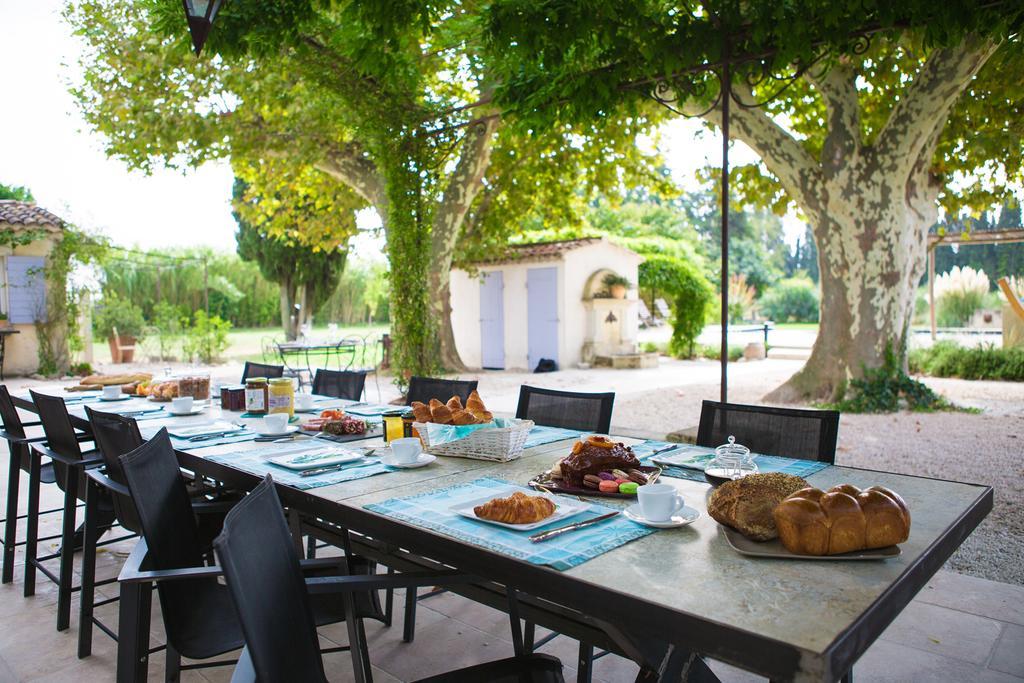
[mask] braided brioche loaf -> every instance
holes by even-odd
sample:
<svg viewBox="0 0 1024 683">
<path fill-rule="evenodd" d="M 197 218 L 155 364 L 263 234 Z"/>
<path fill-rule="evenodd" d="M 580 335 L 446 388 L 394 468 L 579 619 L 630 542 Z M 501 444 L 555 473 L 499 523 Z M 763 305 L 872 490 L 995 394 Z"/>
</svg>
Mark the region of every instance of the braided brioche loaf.
<svg viewBox="0 0 1024 683">
<path fill-rule="evenodd" d="M 884 487 L 875 486 L 862 490 L 853 485 L 845 484 L 831 488 L 828 492 L 813 488 L 805 488 L 794 493 L 774 508 L 773 515 L 781 541 L 790 552 L 808 555 L 830 555 L 889 546 L 907 541 L 910 529 L 910 514 L 906 504 L 899 495 Z"/>
</svg>

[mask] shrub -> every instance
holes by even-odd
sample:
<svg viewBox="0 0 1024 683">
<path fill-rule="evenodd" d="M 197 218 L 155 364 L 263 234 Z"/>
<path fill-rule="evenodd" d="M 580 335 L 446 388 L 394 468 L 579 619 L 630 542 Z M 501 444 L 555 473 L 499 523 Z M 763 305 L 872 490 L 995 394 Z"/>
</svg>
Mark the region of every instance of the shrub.
<svg viewBox="0 0 1024 683">
<path fill-rule="evenodd" d="M 975 270 L 968 265 L 961 269 L 955 265 L 949 272 L 939 275 L 935 282 L 936 312 L 938 325 L 944 327 L 962 327 L 968 324 L 975 311 L 982 307 L 990 286 L 989 279 L 982 270 Z"/>
<path fill-rule="evenodd" d="M 721 358 L 720 346 L 706 345 L 700 345 L 698 349 L 698 355 L 704 358 L 717 361 Z M 730 345 L 728 348 L 728 358 L 729 362 L 735 362 L 743 357 L 744 347 L 740 346 Z"/>
<path fill-rule="evenodd" d="M 674 355 L 692 357 L 695 340 L 703 330 L 709 306 L 714 296 L 713 290 L 703 274 L 688 262 L 668 257 L 652 256 L 641 267 L 641 287 L 645 278 L 649 286 L 652 280 L 657 280 L 659 284 L 657 288 L 670 293 L 673 298 L 672 316 L 671 323 L 673 331 L 668 350 Z"/>
<path fill-rule="evenodd" d="M 663 353 L 665 349 L 664 350 L 664 345 L 654 342 L 648 341 L 641 344 L 641 350 L 645 353 Z"/>
<path fill-rule="evenodd" d="M 819 322 L 819 297 L 816 285 L 810 279 L 796 278 L 783 279 L 769 290 L 760 300 L 763 314 L 776 322 Z"/>
<path fill-rule="evenodd" d="M 754 287 L 748 284 L 745 273 L 738 273 L 730 276 L 728 285 L 729 301 L 728 311 L 730 322 L 737 322 L 748 319 L 753 310 L 756 296 L 756 291 Z"/>
<path fill-rule="evenodd" d="M 152 322 L 152 335 L 157 338 L 161 360 L 170 359 L 174 357 L 174 346 L 180 341 L 184 328 L 187 323 L 187 317 L 182 315 L 178 307 L 166 302 L 160 302 L 154 306 Z"/>
<path fill-rule="evenodd" d="M 909 354 L 908 364 L 912 372 L 940 377 L 955 377 L 972 380 L 991 380 L 1024 381 L 1024 349 L 1016 348 L 1004 349 L 986 345 L 975 347 L 963 347 L 951 341 L 942 341 L 926 349 L 916 349 Z"/>
<path fill-rule="evenodd" d="M 189 330 L 182 343 L 182 350 L 185 356 L 190 359 L 194 357 L 204 364 L 208 364 L 219 358 L 228 346 L 228 333 L 231 328 L 231 323 L 222 319 L 218 315 L 207 316 L 204 310 L 198 310 L 194 315 L 193 325 Z"/>
<path fill-rule="evenodd" d="M 883 366 L 872 369 L 865 369 L 863 377 L 850 381 L 848 390 L 833 406 L 828 406 L 843 412 L 862 413 L 873 413 L 894 412 L 904 408 L 920 412 L 956 409 L 947 400 L 937 394 L 925 384 L 910 377 L 904 372 L 895 354 L 890 349 L 886 353 Z"/>
<path fill-rule="evenodd" d="M 94 323 L 94 332 L 101 338 L 106 339 L 111 336 L 115 327 L 121 336 L 129 336 L 142 339 L 146 323 L 143 314 L 142 309 L 131 302 L 109 294 L 96 309 Z"/>
</svg>

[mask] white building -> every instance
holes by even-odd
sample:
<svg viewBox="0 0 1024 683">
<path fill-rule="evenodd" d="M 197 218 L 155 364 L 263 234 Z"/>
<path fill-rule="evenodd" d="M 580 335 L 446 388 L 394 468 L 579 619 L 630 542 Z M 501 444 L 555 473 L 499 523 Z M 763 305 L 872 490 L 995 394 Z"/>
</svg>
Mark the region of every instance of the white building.
<svg viewBox="0 0 1024 683">
<path fill-rule="evenodd" d="M 467 367 L 533 371 L 542 358 L 554 360 L 560 369 L 573 367 L 582 362 L 591 363 L 598 359 L 637 353 L 638 311 L 636 287 L 641 256 L 602 237 L 510 246 L 502 257 L 451 271 L 452 322 L 458 350 Z M 602 280 L 609 274 L 623 275 L 632 284 L 624 299 L 611 298 Z"/>
</svg>

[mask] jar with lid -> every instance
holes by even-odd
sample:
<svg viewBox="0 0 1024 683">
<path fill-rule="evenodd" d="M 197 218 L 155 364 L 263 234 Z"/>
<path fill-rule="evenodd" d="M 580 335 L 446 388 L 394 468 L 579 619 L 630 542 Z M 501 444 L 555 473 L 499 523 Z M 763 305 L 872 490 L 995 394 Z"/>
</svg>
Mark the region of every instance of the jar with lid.
<svg viewBox="0 0 1024 683">
<path fill-rule="evenodd" d="M 402 438 L 406 436 L 405 431 L 405 427 L 403 418 L 404 412 L 402 409 L 394 409 L 382 413 L 382 419 L 384 427 L 384 438 L 385 442 L 389 442 L 394 439 Z"/>
<path fill-rule="evenodd" d="M 741 478 L 750 474 L 757 473 L 758 469 L 749 448 L 737 443 L 734 436 L 728 436 L 728 443 L 718 446 L 715 450 L 715 456 L 707 465 L 705 469 L 705 477 L 711 481 L 723 481 Z"/>
<path fill-rule="evenodd" d="M 294 403 L 295 396 L 294 385 L 291 378 L 273 378 L 269 380 L 267 408 L 268 414 L 281 413 L 286 413 L 290 416 L 294 416 Z"/>
<path fill-rule="evenodd" d="M 245 389 L 245 410 L 249 413 L 256 415 L 263 415 L 267 414 L 268 402 L 268 379 L 261 377 L 252 377 L 246 380 Z"/>
</svg>

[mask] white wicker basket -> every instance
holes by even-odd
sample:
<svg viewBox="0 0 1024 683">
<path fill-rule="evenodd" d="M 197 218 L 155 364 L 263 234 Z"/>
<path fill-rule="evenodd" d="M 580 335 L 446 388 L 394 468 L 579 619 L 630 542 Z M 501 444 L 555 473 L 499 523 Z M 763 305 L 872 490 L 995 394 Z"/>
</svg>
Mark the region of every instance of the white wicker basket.
<svg viewBox="0 0 1024 683">
<path fill-rule="evenodd" d="M 517 420 L 515 424 L 507 427 L 478 429 L 461 439 L 440 444 L 430 444 L 428 431 L 424 423 L 414 423 L 413 425 L 427 452 L 436 455 L 505 462 L 519 458 L 523 451 L 526 440 L 535 423 L 530 420 Z"/>
</svg>

